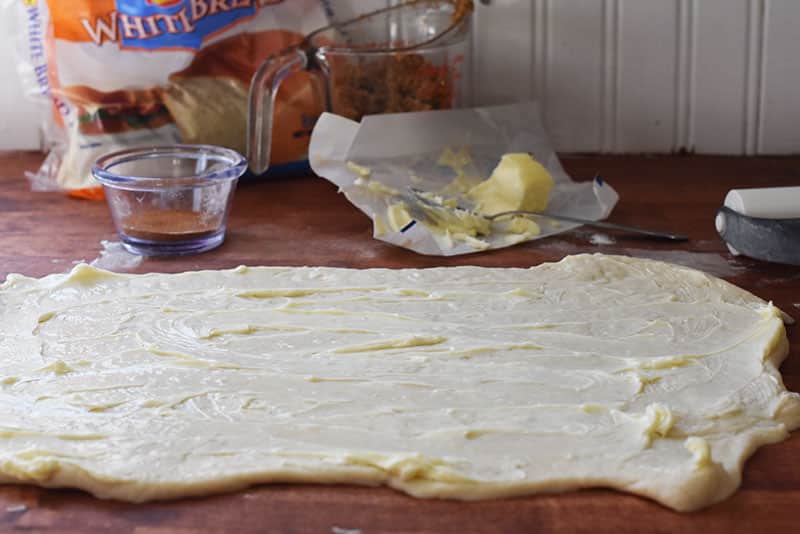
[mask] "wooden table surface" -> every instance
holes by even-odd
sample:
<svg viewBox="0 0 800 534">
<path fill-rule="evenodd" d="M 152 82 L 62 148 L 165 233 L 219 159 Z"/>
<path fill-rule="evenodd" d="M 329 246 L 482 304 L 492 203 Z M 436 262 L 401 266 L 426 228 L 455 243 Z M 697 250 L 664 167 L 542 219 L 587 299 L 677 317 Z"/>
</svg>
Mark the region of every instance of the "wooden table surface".
<svg viewBox="0 0 800 534">
<path fill-rule="evenodd" d="M 692 241 L 678 245 L 617 235 L 610 245 L 594 245 L 598 232 L 583 228 L 563 235 L 502 250 L 452 258 L 426 257 L 373 240 L 370 222 L 322 179 L 311 177 L 245 184 L 237 191 L 226 243 L 215 251 L 198 256 L 169 259 L 146 259 L 134 272 L 172 272 L 204 268 L 228 268 L 240 265 L 314 265 L 360 267 L 419 267 L 468 264 L 488 266 L 529 266 L 583 252 L 615 253 L 654 258 L 699 268 L 728 280 L 774 303 L 788 313 L 800 316 L 800 268 L 731 257 L 714 230 L 714 216 L 727 190 L 735 187 L 800 185 L 800 158 L 626 157 L 566 157 L 564 166 L 577 179 L 588 179 L 598 170 L 621 193 L 621 201 L 609 220 L 688 233 Z M 800 431 L 785 442 L 760 449 L 747 464 L 741 489 L 729 500 L 696 513 L 678 514 L 642 498 L 602 489 L 474 503 L 414 499 L 388 489 L 343 486 L 267 485 L 221 496 L 137 505 L 100 500 L 73 490 L 44 490 L 23 486 L 0 486 L 0 530 L 21 529 L 58 532 L 108 531 L 149 533 L 172 532 L 247 532 L 336 533 L 358 528 L 364 534 L 376 532 L 531 532 L 539 530 L 573 532 L 672 532 L 680 530 L 711 532 L 753 531 L 784 532 L 800 530 Z M 90 261 L 98 256 L 102 241 L 116 239 L 105 203 L 70 199 L 58 193 L 31 193 L 22 172 L 36 168 L 42 156 L 34 153 L 0 153 L 0 280 L 10 271 L 35 276 L 68 270 L 77 259 Z M 781 369 L 789 390 L 800 391 L 800 326 L 788 328 L 792 352 Z"/>
</svg>

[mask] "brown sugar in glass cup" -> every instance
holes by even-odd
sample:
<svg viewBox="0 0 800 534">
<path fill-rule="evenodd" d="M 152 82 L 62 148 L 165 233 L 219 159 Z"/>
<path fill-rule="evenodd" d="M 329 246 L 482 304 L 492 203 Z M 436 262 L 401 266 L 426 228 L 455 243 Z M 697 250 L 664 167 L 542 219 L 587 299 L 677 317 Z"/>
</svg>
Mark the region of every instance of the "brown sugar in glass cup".
<svg viewBox="0 0 800 534">
<path fill-rule="evenodd" d="M 464 91 L 469 87 L 468 63 L 465 59 L 468 49 L 468 38 L 473 7 L 471 0 L 408 0 L 397 5 L 372 12 L 351 20 L 322 28 L 309 34 L 301 44 L 265 61 L 253 76 L 249 96 L 248 139 L 248 159 L 251 170 L 257 174 L 264 173 L 269 165 L 274 101 L 282 81 L 293 72 L 307 71 L 313 75 L 315 91 L 327 110 L 355 120 L 370 114 L 423 111 L 460 107 L 467 99 Z"/>
</svg>

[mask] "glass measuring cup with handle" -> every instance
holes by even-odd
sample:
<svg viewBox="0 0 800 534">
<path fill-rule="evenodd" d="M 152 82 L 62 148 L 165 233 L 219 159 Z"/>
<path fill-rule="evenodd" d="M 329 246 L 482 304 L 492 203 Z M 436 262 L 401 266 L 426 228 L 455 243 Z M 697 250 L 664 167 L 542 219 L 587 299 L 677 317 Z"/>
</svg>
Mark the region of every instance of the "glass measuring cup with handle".
<svg viewBox="0 0 800 534">
<path fill-rule="evenodd" d="M 266 60 L 253 75 L 249 95 L 247 158 L 252 171 L 257 174 L 265 172 L 269 167 L 275 97 L 283 80 L 292 73 L 303 71 L 311 73 L 314 92 L 327 110 L 357 120 L 367 114 L 445 109 L 461 106 L 466 100 L 465 92 L 468 87 L 467 40 L 473 6 L 471 0 L 409 0 L 396 5 L 368 13 L 351 20 L 320 28 L 307 36 L 302 43 Z"/>
</svg>

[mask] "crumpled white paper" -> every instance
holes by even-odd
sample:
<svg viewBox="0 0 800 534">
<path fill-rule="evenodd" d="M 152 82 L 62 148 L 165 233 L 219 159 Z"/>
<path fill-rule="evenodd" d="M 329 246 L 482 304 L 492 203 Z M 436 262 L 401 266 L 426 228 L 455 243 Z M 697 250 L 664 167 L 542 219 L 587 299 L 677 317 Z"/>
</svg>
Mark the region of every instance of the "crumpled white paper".
<svg viewBox="0 0 800 534">
<path fill-rule="evenodd" d="M 464 109 L 367 116 L 359 123 L 327 112 L 320 117 L 312 133 L 309 154 L 310 164 L 315 173 L 336 184 L 351 202 L 374 221 L 385 213 L 388 206 L 399 201 L 409 201 L 411 187 L 437 193 L 456 177 L 454 168 L 442 166 L 436 163 L 445 149 L 458 150 L 466 148 L 473 162 L 465 170 L 466 174 L 487 179 L 504 153 L 528 152 L 552 173 L 555 185 L 547 211 L 599 221 L 609 215 L 619 198 L 613 188 L 602 180 L 577 183 L 572 181 L 561 165 L 543 128 L 537 106 L 533 101 L 511 105 Z M 424 254 L 449 256 L 477 252 L 475 247 L 465 242 L 455 243 L 453 247 L 444 246 L 424 224 L 411 224 L 399 231 L 391 231 L 374 224 L 374 236 L 378 239 Z M 371 170 L 369 179 L 397 191 L 399 195 L 380 193 L 360 185 L 364 180 L 347 165 L 350 161 Z M 548 219 L 536 217 L 542 233 L 530 239 L 538 239 L 575 228 L 579 224 L 552 222 Z M 482 236 L 492 250 L 512 245 L 505 233 Z"/>
</svg>

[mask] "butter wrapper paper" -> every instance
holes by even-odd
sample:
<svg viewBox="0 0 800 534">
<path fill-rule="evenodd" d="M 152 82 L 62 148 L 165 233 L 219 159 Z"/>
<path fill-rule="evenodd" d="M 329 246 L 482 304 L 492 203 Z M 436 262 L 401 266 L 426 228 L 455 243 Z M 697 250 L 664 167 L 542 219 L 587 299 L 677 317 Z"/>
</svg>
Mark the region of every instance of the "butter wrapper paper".
<svg viewBox="0 0 800 534">
<path fill-rule="evenodd" d="M 543 238 L 575 228 L 578 224 L 553 221 L 544 217 L 534 217 L 540 229 L 539 235 L 508 233 L 502 223 L 493 223 L 491 234 L 459 238 L 425 223 L 424 207 L 412 193 L 412 189 L 435 193 L 467 207 L 469 201 L 453 189 L 460 179 L 487 180 L 503 153 L 528 152 L 550 171 L 555 183 L 548 208 L 549 212 L 600 221 L 609 215 L 619 198 L 613 188 L 601 179 L 576 183 L 565 172 L 544 130 L 536 103 L 528 102 L 512 105 L 426 112 L 366 116 L 360 123 L 329 113 L 322 114 L 313 130 L 309 152 L 310 163 L 316 173 L 335 184 L 351 203 L 372 219 L 374 238 L 424 254 L 448 256 L 506 247 L 525 241 Z M 398 204 L 411 205 L 411 219 L 401 227 L 393 228 L 387 222 L 387 213 Z M 442 165 L 442 154 L 458 154 L 463 165 Z"/>
</svg>

